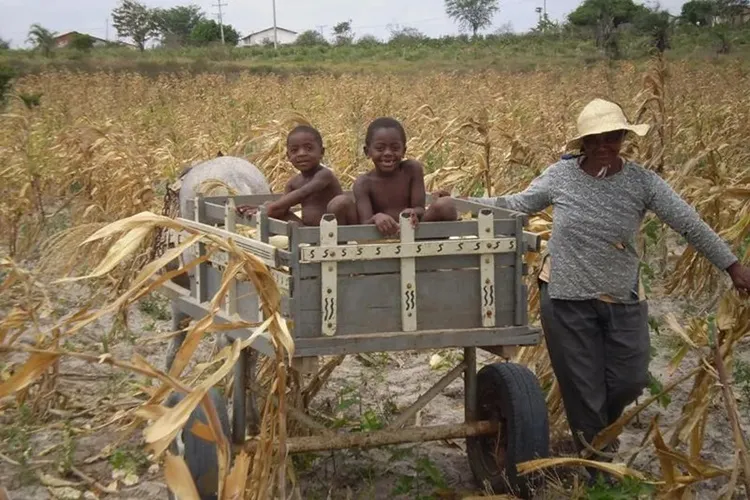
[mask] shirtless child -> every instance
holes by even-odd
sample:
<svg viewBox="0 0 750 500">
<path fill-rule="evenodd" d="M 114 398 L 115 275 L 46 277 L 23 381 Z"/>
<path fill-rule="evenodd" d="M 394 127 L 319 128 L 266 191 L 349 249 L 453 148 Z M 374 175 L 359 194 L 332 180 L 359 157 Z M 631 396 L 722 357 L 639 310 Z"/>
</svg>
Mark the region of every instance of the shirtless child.
<svg viewBox="0 0 750 500">
<path fill-rule="evenodd" d="M 444 221 L 455 221 L 459 217 L 451 198 L 438 198 L 425 211 L 425 202 L 426 198 L 423 165 L 415 160 L 403 160 L 406 150 L 406 135 L 403 127 L 397 120 L 390 118 L 378 118 L 371 123 L 367 130 L 364 149 L 366 156 L 372 160 L 375 168 L 371 171 L 358 177 L 355 181 L 353 187 L 360 224 L 374 224 L 383 235 L 392 236 L 398 234 L 400 228 L 398 220 L 401 212 L 406 211 L 411 214 L 413 224 L 420 220 L 425 222 Z"/>
<path fill-rule="evenodd" d="M 281 220 L 298 222 L 305 226 L 319 226 L 322 216 L 326 213 L 335 214 L 338 224 L 343 225 L 357 224 L 357 213 L 353 199 L 343 193 L 340 183 L 332 171 L 320 164 L 325 151 L 320 133 L 313 127 L 301 125 L 294 128 L 287 136 L 287 158 L 300 173 L 288 181 L 285 188 L 285 194 L 277 200 L 266 204 L 268 216 Z M 300 203 L 302 210 L 302 218 L 297 217 L 290 209 Z M 242 206 L 237 209 L 242 214 L 252 213 L 256 207 Z"/>
</svg>

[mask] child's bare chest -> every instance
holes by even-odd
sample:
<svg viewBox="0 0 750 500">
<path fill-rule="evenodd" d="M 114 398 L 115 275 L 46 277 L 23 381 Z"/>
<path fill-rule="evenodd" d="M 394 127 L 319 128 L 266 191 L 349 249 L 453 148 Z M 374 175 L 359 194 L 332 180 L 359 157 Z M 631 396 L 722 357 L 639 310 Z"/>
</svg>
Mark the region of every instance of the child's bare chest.
<svg viewBox="0 0 750 500">
<path fill-rule="evenodd" d="M 410 203 L 411 180 L 409 176 L 403 173 L 390 177 L 374 179 L 371 188 L 371 196 L 375 211 L 401 210 L 409 207 Z"/>
</svg>

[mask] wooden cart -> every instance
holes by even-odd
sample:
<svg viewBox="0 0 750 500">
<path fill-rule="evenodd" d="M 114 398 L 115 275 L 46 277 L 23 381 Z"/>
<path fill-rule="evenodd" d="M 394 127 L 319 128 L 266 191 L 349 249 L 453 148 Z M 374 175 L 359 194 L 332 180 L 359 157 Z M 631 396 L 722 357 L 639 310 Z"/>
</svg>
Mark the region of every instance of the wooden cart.
<svg viewBox="0 0 750 500">
<path fill-rule="evenodd" d="M 282 294 L 282 314 L 291 321 L 296 364 L 305 365 L 319 356 L 389 351 L 464 348 L 463 360 L 383 430 L 352 434 L 333 434 L 300 410 L 290 415 L 321 436 L 288 438 L 288 448 L 293 453 L 466 437 L 469 464 L 481 487 L 491 486 L 494 491 L 528 496 L 533 488 L 534 476 L 518 476 L 516 463 L 549 455 L 548 419 L 544 395 L 533 372 L 522 366 L 505 361 L 476 369 L 476 348 L 509 358 L 515 347 L 538 344 L 541 331 L 528 325 L 524 254 L 529 249 L 539 251 L 540 238 L 523 230 L 528 218 L 522 214 L 455 199 L 459 213 L 473 213 L 472 220 L 419 224 L 415 231 L 406 215 L 400 218 L 400 237 L 395 240 L 384 240 L 374 225 L 338 226 L 333 215 L 324 215 L 319 227 L 303 227 L 267 217 L 263 208 L 251 218 L 236 216 L 236 205 L 260 205 L 281 195 L 199 197 L 189 205 L 194 216 L 181 222 L 222 237 L 233 238 L 238 246 L 260 258 L 269 268 Z M 258 424 L 259 414 L 247 375 L 258 354 L 275 355 L 268 339 L 260 336 L 241 356 L 236 366 L 231 411 L 231 437 L 239 445 Z M 175 329 L 184 317 L 201 318 L 208 312 L 207 303 L 218 289 L 227 254 L 216 254 L 192 273 L 189 291 L 169 283 L 166 288 L 172 299 Z M 407 427 L 418 411 L 463 373 L 465 390 L 465 423 L 427 427 Z M 259 321 L 259 302 L 251 282 L 234 282 L 218 321 L 229 321 L 236 315 L 248 321 Z M 235 232 L 239 223 L 256 227 L 257 238 L 242 237 Z M 244 330 L 229 332 L 228 340 L 247 339 L 252 332 Z M 288 238 L 285 249 L 269 243 L 280 235 Z"/>
</svg>

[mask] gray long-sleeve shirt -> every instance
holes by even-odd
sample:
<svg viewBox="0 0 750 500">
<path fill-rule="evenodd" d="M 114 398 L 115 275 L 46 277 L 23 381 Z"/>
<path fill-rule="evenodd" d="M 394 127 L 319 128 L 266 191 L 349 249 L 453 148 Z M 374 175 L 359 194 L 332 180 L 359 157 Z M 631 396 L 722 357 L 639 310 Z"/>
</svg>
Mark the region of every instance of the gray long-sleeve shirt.
<svg viewBox="0 0 750 500">
<path fill-rule="evenodd" d="M 620 302 L 631 303 L 638 301 L 639 256 L 636 247 L 636 238 L 646 211 L 650 210 L 681 235 L 713 264 L 723 270 L 737 261 L 730 248 L 668 184 L 656 174 L 632 162 L 626 162 L 620 172 L 608 177 L 596 178 L 584 172 L 580 167 L 577 158 L 565 158 L 548 168 L 521 193 L 493 198 L 470 198 L 475 202 L 502 207 L 529 214 L 537 213 L 552 205 L 554 212 L 554 223 L 548 247 L 551 260 L 549 292 L 552 298 L 571 300 L 587 300 L 607 295 Z"/>
</svg>

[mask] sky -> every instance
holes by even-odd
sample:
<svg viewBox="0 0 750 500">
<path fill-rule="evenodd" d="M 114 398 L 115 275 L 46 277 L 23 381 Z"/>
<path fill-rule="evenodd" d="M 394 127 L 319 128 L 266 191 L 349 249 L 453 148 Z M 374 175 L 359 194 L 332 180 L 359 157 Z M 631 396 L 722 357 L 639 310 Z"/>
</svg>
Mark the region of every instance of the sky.
<svg viewBox="0 0 750 500">
<path fill-rule="evenodd" d="M 310 29 L 321 30 L 330 39 L 332 26 L 339 22 L 350 20 L 356 37 L 368 34 L 387 40 L 391 26 L 414 27 L 430 37 L 460 33 L 458 27 L 445 13 L 444 0 L 276 0 L 277 26 L 299 32 Z M 116 0 L 0 0 L 0 38 L 11 41 L 13 47 L 25 46 L 29 25 L 37 23 L 60 34 L 70 31 L 76 31 L 102 38 L 116 39 L 116 31 L 111 25 L 111 12 L 120 2 Z M 244 35 L 273 26 L 272 0 L 140 0 L 149 7 L 168 7 L 192 3 L 199 6 L 207 15 L 216 15 L 216 1 L 222 1 L 224 22 L 231 25 Z M 500 8 L 488 33 L 510 22 L 515 32 L 524 32 L 535 26 L 539 17 L 534 8 L 543 6 L 544 0 L 500 0 Z M 548 16 L 553 20 L 563 20 L 582 0 L 546 0 Z M 683 0 L 661 0 L 660 5 L 674 14 L 679 14 Z"/>
</svg>

